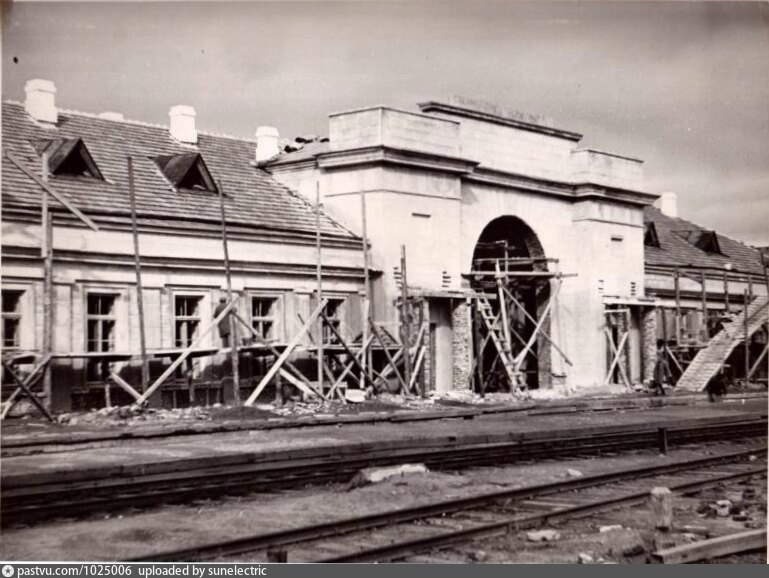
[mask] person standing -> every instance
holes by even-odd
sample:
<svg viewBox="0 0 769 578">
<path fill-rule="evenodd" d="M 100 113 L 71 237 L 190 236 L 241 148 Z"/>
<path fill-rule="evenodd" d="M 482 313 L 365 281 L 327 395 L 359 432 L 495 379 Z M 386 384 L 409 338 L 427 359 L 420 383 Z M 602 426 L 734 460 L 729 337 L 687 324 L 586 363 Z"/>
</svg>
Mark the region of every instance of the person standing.
<svg viewBox="0 0 769 578">
<path fill-rule="evenodd" d="M 231 331 L 230 316 L 228 314 L 218 322 L 218 330 L 224 348 L 229 347 L 230 343 L 230 335 Z M 221 296 L 214 312 L 214 318 L 217 318 L 227 306 L 227 297 Z"/>
</svg>

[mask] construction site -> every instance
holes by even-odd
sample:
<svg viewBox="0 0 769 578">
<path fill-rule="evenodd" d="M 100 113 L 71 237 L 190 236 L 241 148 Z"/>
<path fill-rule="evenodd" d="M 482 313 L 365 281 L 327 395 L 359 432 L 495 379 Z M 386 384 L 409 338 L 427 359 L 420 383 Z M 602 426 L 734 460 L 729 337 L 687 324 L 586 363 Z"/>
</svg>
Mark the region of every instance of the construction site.
<svg viewBox="0 0 769 578">
<path fill-rule="evenodd" d="M 630 562 L 761 561 L 766 550 L 766 461 L 769 288 L 766 248 L 753 247 L 679 217 L 676 194 L 649 192 L 640 159 L 580 146 L 584 135 L 564 129 L 548 118 L 462 97 L 416 103 L 410 111 L 380 105 L 328 114 L 327 135 L 283 138 L 273 126 L 254 126 L 253 140 L 205 132 L 192 105 L 171 106 L 167 125 L 60 108 L 52 80 L 28 80 L 23 102 L 5 101 L 2 110 L 2 554 L 5 559 L 191 561 Z"/>
</svg>

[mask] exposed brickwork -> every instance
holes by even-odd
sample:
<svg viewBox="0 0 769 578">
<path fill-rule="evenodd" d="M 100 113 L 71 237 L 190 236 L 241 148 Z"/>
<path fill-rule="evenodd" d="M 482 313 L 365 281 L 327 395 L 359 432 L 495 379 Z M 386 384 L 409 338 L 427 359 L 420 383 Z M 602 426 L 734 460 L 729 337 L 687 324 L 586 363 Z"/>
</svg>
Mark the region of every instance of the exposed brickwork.
<svg viewBox="0 0 769 578">
<path fill-rule="evenodd" d="M 648 308 L 643 311 L 642 318 L 641 336 L 642 346 L 642 378 L 645 383 L 653 380 L 654 368 L 656 361 L 657 318 L 657 313 L 655 308 Z"/>
<path fill-rule="evenodd" d="M 457 300 L 453 302 L 452 315 L 452 349 L 453 357 L 452 380 L 452 389 L 457 390 L 461 390 L 468 389 L 468 384 L 469 374 L 472 358 L 472 339 L 468 305 L 464 300 Z"/>
</svg>

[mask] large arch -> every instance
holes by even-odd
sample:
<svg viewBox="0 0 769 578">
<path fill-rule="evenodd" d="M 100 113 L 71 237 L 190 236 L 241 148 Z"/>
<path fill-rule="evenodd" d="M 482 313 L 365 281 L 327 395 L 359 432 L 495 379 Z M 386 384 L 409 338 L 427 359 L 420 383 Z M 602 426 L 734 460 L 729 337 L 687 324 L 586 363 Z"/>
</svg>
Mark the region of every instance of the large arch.
<svg viewBox="0 0 769 578">
<path fill-rule="evenodd" d="M 544 272 L 548 270 L 545 251 L 536 233 L 524 220 L 512 215 L 504 215 L 491 220 L 483 229 L 475 245 L 472 258 L 471 271 L 493 271 L 498 259 L 517 258 L 523 261 L 507 261 L 508 270 L 521 272 L 530 271 Z M 548 281 L 541 278 L 511 277 L 506 282 L 507 288 L 523 306 L 528 316 L 518 308 L 511 308 L 510 326 L 526 343 L 534 331 L 536 324 L 550 296 L 550 286 Z M 539 336 L 532 348 L 531 354 L 527 355 L 524 367 L 526 382 L 529 390 L 551 384 L 550 351 L 546 338 Z M 488 351 L 493 353 L 494 345 L 488 341 L 483 353 L 478 355 L 479 343 L 484 341 L 485 327 L 476 315 L 473 322 L 480 325 L 474 333 L 473 353 L 481 358 L 484 373 L 494 375 L 489 381 L 490 388 L 502 390 L 510 386 L 504 371 L 499 371 L 499 364 L 494 365 L 494 355 L 487 355 Z M 477 292 L 490 292 L 488 276 L 471 274 L 470 285 Z M 514 353 L 523 347 L 520 338 L 511 339 Z M 498 313 L 500 306 L 499 299 L 491 299 L 490 303 L 494 314 Z M 546 320 L 541 329 L 549 334 L 549 320 Z"/>
</svg>

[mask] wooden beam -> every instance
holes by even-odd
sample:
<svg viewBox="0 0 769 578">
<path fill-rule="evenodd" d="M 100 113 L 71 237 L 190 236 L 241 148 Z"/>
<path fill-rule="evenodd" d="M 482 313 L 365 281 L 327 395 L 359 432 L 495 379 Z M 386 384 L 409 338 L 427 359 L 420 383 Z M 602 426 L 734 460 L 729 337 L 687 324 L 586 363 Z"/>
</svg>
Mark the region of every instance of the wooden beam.
<svg viewBox="0 0 769 578">
<path fill-rule="evenodd" d="M 548 334 L 543 332 L 542 335 L 556 350 L 560 354 L 563 359 L 569 366 L 573 366 L 573 364 L 570 360 L 557 344 Z M 524 306 L 513 296 L 509 289 L 505 288 L 505 291 L 508 296 L 522 311 L 527 319 L 536 325 L 537 322 L 526 310 Z"/>
<path fill-rule="evenodd" d="M 321 208 L 320 201 L 320 186 L 319 179 L 316 183 L 316 205 L 315 209 L 316 217 L 316 270 L 317 292 L 317 300 L 319 304 L 323 301 L 322 274 L 322 251 L 320 221 L 320 212 Z M 323 391 L 323 367 L 324 361 L 323 344 L 323 323 L 325 316 L 322 315 L 317 317 L 317 329 L 318 333 L 317 344 L 318 349 L 317 370 L 317 378 L 318 388 Z"/>
<path fill-rule="evenodd" d="M 20 377 L 10 363 L 6 362 L 3 362 L 3 366 L 17 384 L 37 408 L 49 421 L 53 422 L 54 418 L 45 406 L 37 397 L 37 395 L 27 386 L 27 381 L 31 381 L 29 377 L 25 380 Z"/>
<path fill-rule="evenodd" d="M 400 380 L 405 388 L 411 380 L 411 360 L 409 352 L 410 345 L 410 325 L 408 309 L 408 297 L 406 251 L 405 245 L 401 245 L 401 257 L 400 261 L 401 267 L 401 281 L 402 285 L 401 290 L 401 341 L 404 353 L 403 355 L 404 369 L 404 377 Z"/>
<path fill-rule="evenodd" d="M 41 215 L 43 242 L 43 330 L 43 355 L 50 358 L 53 348 L 53 220 L 49 205 L 48 193 L 43 189 L 41 202 L 42 206 Z M 52 396 L 52 368 L 50 362 L 44 367 L 43 390 L 46 397 L 44 402 L 50 407 Z M 42 184 L 47 185 L 49 170 L 49 155 L 45 151 L 42 156 Z"/>
<path fill-rule="evenodd" d="M 90 228 L 95 231 L 99 230 L 98 226 L 69 201 L 46 182 L 32 172 L 25 168 L 19 159 L 11 152 L 7 151 L 5 156 L 26 175 L 38 184 L 42 188 L 53 197 L 86 225 Z"/>
<path fill-rule="evenodd" d="M 749 370 L 747 379 L 750 379 L 758 368 L 763 360 L 767 355 L 767 352 L 769 352 L 769 345 L 764 347 L 762 352 Z"/>
<path fill-rule="evenodd" d="M 135 267 L 135 273 L 137 285 L 137 303 L 140 344 L 140 349 L 142 365 L 141 390 L 146 390 L 149 385 L 150 376 L 148 359 L 147 355 L 145 326 L 143 302 L 143 292 L 137 218 L 134 179 L 133 160 L 130 155 L 127 160 L 128 181 L 130 204 Z"/>
<path fill-rule="evenodd" d="M 207 328 L 201 333 L 198 336 L 162 374 L 155 381 L 142 395 L 137 401 L 137 404 L 144 404 L 149 398 L 187 358 L 198 345 L 218 324 L 230 311 L 235 306 L 235 301 L 230 301 L 227 305 Z"/>
<path fill-rule="evenodd" d="M 369 321 L 373 335 L 382 346 L 385 355 L 389 364 L 393 369 L 400 384 L 401 389 L 404 393 L 408 393 L 410 391 L 409 386 L 410 381 L 406 382 L 398 369 L 394 360 L 389 351 L 389 349 L 382 338 L 374 323 L 370 319 Z M 406 346 L 405 343 L 401 351 L 405 351 Z"/>
<path fill-rule="evenodd" d="M 526 351 L 531 348 L 547 317 L 549 316 L 552 305 L 560 290 L 563 281 L 559 281 L 544 310 L 526 346 L 515 359 L 515 365 L 516 371 L 518 371 L 526 354 Z"/>
<path fill-rule="evenodd" d="M 257 397 L 279 370 L 307 332 L 312 326 L 327 304 L 327 300 L 324 299 L 316 308 L 299 331 L 292 339 L 286 348 L 257 386 L 243 405 L 250 406 L 256 401 Z"/>
<path fill-rule="evenodd" d="M 138 400 L 141 398 L 141 394 L 138 392 L 117 374 L 112 370 L 109 375 L 110 379 L 113 381 L 136 400 Z"/>
<path fill-rule="evenodd" d="M 656 551 L 651 554 L 651 561 L 656 563 L 669 564 L 694 563 L 703 560 L 757 550 L 765 551 L 767 540 L 767 529 L 757 529 L 727 535 L 670 548 Z"/>
<path fill-rule="evenodd" d="M 39 363 L 35 366 L 30 374 L 28 374 L 24 380 L 26 385 L 30 390 L 43 375 L 44 370 L 51 360 L 51 355 L 44 356 Z M 11 394 L 7 400 L 5 408 L 0 416 L 0 419 L 4 419 L 16 403 L 19 397 L 25 390 L 18 386 Z M 12 367 L 13 365 L 13 360 L 5 361 Z"/>
<path fill-rule="evenodd" d="M 229 302 L 233 302 L 232 279 L 229 255 L 225 205 L 224 200 L 223 183 L 219 180 L 218 187 L 221 221 L 221 225 L 227 296 Z M 231 361 L 233 385 L 233 395 L 235 403 L 239 406 L 241 401 L 240 394 L 239 363 L 237 324 L 235 319 L 230 315 L 228 319 L 230 331 Z"/>
</svg>

